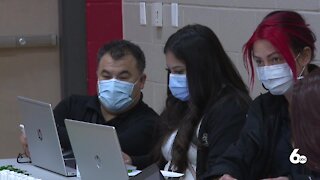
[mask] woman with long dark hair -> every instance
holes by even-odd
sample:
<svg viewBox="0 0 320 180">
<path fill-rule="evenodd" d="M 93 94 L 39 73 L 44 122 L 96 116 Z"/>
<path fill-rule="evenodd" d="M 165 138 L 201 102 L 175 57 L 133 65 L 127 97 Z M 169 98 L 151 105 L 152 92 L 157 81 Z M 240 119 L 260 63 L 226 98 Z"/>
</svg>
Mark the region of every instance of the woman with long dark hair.
<svg viewBox="0 0 320 180">
<path fill-rule="evenodd" d="M 312 72 L 301 81 L 298 82 L 294 87 L 292 97 L 292 101 L 290 109 L 291 118 L 292 122 L 291 124 L 292 128 L 293 146 L 299 149 L 299 154 L 304 155 L 307 159 L 306 166 L 310 169 L 316 171 L 320 174 L 320 109 L 320 68 Z"/>
<path fill-rule="evenodd" d="M 208 169 L 218 156 L 222 154 L 230 144 L 236 141 L 243 126 L 248 106 L 251 100 L 246 86 L 226 53 L 217 37 L 211 29 L 205 26 L 199 25 L 187 25 L 170 36 L 164 47 L 164 52 L 166 56 L 166 64 L 170 73 L 169 78 L 169 86 L 170 92 L 166 101 L 166 107 L 161 116 L 161 139 L 159 145 L 160 154 L 159 161 L 167 163 L 165 168 L 173 171 L 185 173 L 184 179 L 196 179 L 208 173 Z"/>
<path fill-rule="evenodd" d="M 296 162 L 297 156 L 294 159 L 293 156 L 298 154 L 303 155 L 299 151 L 295 150 L 295 143 L 292 139 L 289 111 L 294 83 L 298 81 L 303 81 L 303 77 L 308 75 L 309 72 L 316 67 L 309 62 L 314 58 L 316 37 L 309 27 L 301 15 L 292 11 L 274 11 L 267 15 L 258 26 L 249 40 L 244 46 L 244 57 L 247 67 L 251 73 L 251 82 L 254 82 L 254 77 L 253 62 L 255 62 L 258 78 L 269 92 L 261 95 L 254 100 L 249 109 L 246 123 L 237 143 L 229 148 L 215 163 L 211 168 L 211 174 L 207 176 L 209 178 L 222 176 L 220 180 L 227 180 L 235 178 L 239 180 L 252 180 L 270 178 L 279 179 L 307 179 L 320 178 L 320 175 L 312 171 L 304 166 L 305 161 L 303 157 Z"/>
</svg>

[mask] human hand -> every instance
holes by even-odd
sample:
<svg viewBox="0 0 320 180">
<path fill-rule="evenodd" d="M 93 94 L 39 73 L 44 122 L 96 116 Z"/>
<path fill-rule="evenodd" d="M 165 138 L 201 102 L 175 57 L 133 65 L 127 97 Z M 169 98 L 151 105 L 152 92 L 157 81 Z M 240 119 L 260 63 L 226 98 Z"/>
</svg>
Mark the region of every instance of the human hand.
<svg viewBox="0 0 320 180">
<path fill-rule="evenodd" d="M 228 174 L 224 174 L 223 176 L 218 179 L 221 180 L 237 180 Z"/>
<path fill-rule="evenodd" d="M 19 140 L 20 138 L 20 142 L 21 144 L 25 155 L 30 158 L 30 153 L 28 147 L 27 139 L 25 134 L 21 133 Z"/>
<path fill-rule="evenodd" d="M 126 164 L 132 165 L 132 161 L 131 157 L 127 154 L 123 152 L 122 151 L 122 156 L 125 163 Z"/>
</svg>

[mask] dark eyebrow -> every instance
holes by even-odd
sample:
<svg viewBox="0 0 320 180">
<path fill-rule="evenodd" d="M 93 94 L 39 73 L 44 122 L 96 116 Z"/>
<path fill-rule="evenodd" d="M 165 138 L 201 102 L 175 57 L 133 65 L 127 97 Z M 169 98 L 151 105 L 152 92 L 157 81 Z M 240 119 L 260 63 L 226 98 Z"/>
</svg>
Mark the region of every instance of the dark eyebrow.
<svg viewBox="0 0 320 180">
<path fill-rule="evenodd" d="M 101 74 L 105 73 L 109 75 L 112 74 L 110 72 L 104 69 L 101 71 Z"/>
<path fill-rule="evenodd" d="M 179 70 L 184 69 L 184 66 L 178 66 L 180 65 L 172 67 L 173 70 Z"/>
<path fill-rule="evenodd" d="M 118 76 L 123 75 L 130 75 L 132 74 L 128 71 L 127 70 L 120 72 L 118 75 Z"/>
<path fill-rule="evenodd" d="M 267 57 L 269 58 L 274 55 L 276 54 L 280 55 L 280 53 L 276 51 L 277 52 L 274 52 L 268 55 Z"/>
<path fill-rule="evenodd" d="M 252 55 L 253 59 L 258 59 L 261 58 L 254 55 L 253 56 Z"/>
<path fill-rule="evenodd" d="M 272 53 L 268 55 L 267 54 L 267 58 L 269 58 L 274 55 L 277 54 L 278 54 L 280 53 L 276 51 Z M 256 59 L 259 59 L 260 57 L 253 55 L 252 57 Z"/>
</svg>

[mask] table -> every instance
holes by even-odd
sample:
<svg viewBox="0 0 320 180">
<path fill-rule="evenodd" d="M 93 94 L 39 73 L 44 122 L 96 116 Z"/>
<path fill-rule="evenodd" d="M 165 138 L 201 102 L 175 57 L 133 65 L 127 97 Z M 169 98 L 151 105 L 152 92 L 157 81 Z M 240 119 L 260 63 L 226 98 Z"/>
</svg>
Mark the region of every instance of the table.
<svg viewBox="0 0 320 180">
<path fill-rule="evenodd" d="M 79 180 L 82 178 L 74 177 L 66 177 L 50 171 L 40 168 L 28 163 L 25 163 L 21 164 L 17 163 L 15 158 L 13 159 L 0 159 L 0 166 L 9 165 L 13 165 L 13 166 L 22 170 L 26 170 L 32 177 L 39 178 L 43 180 Z"/>
</svg>

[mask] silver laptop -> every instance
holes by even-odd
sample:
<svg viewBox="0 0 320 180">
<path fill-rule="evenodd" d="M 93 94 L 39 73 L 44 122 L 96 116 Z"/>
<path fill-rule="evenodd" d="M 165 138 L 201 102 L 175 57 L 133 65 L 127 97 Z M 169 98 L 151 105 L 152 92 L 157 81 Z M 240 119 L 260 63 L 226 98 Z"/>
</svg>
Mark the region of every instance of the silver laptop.
<svg viewBox="0 0 320 180">
<path fill-rule="evenodd" d="M 25 127 L 25 130 L 32 163 L 36 166 L 52 171 L 65 176 L 76 176 L 75 163 L 75 158 L 64 159 L 63 156 L 57 131 L 52 109 L 50 104 L 18 96 L 17 98 L 20 109 L 22 121 Z"/>
<path fill-rule="evenodd" d="M 102 125 L 94 124 L 72 120 L 65 119 L 65 122 L 70 140 L 79 169 L 81 176 L 81 180 L 103 180 L 107 179 L 118 180 L 129 180 L 127 169 L 122 158 L 121 150 L 115 128 L 111 126 Z"/>
</svg>

